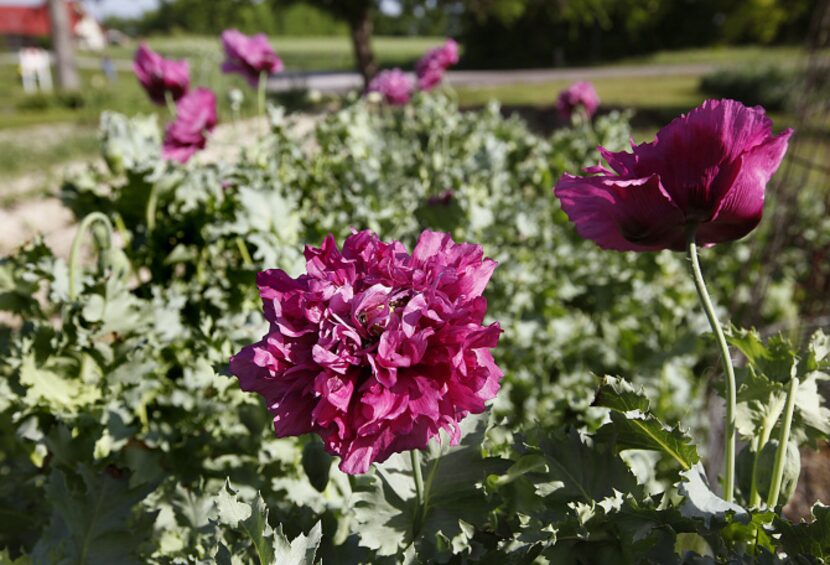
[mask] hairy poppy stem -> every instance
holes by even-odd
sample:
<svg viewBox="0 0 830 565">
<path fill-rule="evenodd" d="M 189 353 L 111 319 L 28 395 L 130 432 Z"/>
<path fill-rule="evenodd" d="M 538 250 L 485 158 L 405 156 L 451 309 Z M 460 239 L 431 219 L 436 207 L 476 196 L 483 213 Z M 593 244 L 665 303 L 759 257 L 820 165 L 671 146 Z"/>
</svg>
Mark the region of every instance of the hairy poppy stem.
<svg viewBox="0 0 830 565">
<path fill-rule="evenodd" d="M 425 500 L 424 497 L 424 485 L 420 459 L 420 453 L 418 449 L 412 449 L 410 452 L 411 464 L 416 494 L 416 503 L 415 530 L 416 532 L 420 527 Z"/>
<path fill-rule="evenodd" d="M 794 410 L 795 399 L 800 380 L 796 377 L 793 377 L 790 382 L 783 421 L 779 437 L 779 444 L 776 452 L 770 488 L 767 500 L 767 506 L 774 509 L 777 504 L 783 479 L 784 469 L 784 460 L 786 456 Z"/>
<path fill-rule="evenodd" d="M 261 117 L 265 115 L 266 97 L 266 90 L 268 78 L 268 71 L 262 71 L 259 76 L 258 87 L 258 115 Z"/>
<path fill-rule="evenodd" d="M 168 89 L 165 93 L 165 100 L 167 108 L 172 118 L 175 120 L 177 116 L 177 108 L 176 103 L 171 92 Z"/>
<path fill-rule="evenodd" d="M 412 464 L 412 478 L 415 482 L 415 502 L 417 506 L 418 517 L 420 522 L 421 510 L 424 504 L 424 476 L 421 470 L 421 453 L 416 449 L 411 449 L 409 452 L 409 459 Z"/>
<path fill-rule="evenodd" d="M 727 343 L 721 326 L 718 320 L 699 265 L 695 235 L 696 229 L 690 229 L 687 242 L 687 255 L 691 264 L 693 277 L 700 301 L 718 344 L 725 372 L 726 419 L 724 436 L 725 450 L 724 463 L 725 467 L 723 484 L 724 498 L 729 502 L 733 502 L 734 494 L 735 459 L 736 435 L 736 384 L 734 370 Z"/>
</svg>

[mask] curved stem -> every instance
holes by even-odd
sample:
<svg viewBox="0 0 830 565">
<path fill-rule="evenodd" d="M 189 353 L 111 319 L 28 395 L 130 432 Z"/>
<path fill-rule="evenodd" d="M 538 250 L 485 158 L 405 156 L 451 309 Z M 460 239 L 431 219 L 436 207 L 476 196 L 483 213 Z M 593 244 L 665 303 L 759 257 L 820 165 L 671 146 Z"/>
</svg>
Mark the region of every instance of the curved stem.
<svg viewBox="0 0 830 565">
<path fill-rule="evenodd" d="M 415 526 L 414 530 L 417 531 L 420 527 L 425 500 L 424 499 L 424 488 L 422 472 L 420 461 L 420 452 L 416 448 L 410 451 L 411 464 L 416 494 L 416 507 Z"/>
<path fill-rule="evenodd" d="M 80 246 L 85 234 L 96 221 L 105 225 L 106 240 L 104 245 L 98 246 L 101 250 L 110 248 L 112 244 L 112 239 L 113 227 L 108 217 L 100 212 L 92 212 L 84 218 L 79 226 L 72 243 L 69 259 L 69 275 L 68 294 L 71 301 L 77 299 L 77 288 L 76 284 L 77 276 Z"/>
<path fill-rule="evenodd" d="M 790 386 L 788 391 L 786 407 L 779 437 L 779 444 L 776 452 L 770 489 L 767 500 L 768 507 L 775 508 L 777 504 L 782 484 L 784 469 L 784 460 L 786 456 L 794 410 L 795 398 L 800 380 L 796 377 L 793 377 L 790 382 Z"/>
<path fill-rule="evenodd" d="M 691 265 L 694 282 L 702 306 L 718 344 L 725 373 L 726 418 L 724 436 L 725 452 L 724 463 L 725 467 L 723 484 L 724 498 L 729 502 L 733 502 L 734 494 L 735 459 L 736 435 L 736 384 L 734 370 L 728 347 L 723 331 L 715 313 L 714 307 L 705 284 L 699 264 L 695 239 L 695 230 L 691 228 L 687 242 L 687 254 Z"/>
</svg>

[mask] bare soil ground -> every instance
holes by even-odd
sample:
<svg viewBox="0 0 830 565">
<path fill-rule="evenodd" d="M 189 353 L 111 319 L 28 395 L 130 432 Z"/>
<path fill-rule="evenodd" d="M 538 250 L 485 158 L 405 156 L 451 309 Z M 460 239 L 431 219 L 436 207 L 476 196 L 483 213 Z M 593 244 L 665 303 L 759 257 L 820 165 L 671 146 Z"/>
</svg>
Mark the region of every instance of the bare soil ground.
<svg viewBox="0 0 830 565">
<path fill-rule="evenodd" d="M 1 201 L 9 203 L 0 207 L 0 256 L 8 254 L 37 234 L 43 235 L 46 242 L 58 256 L 67 257 L 75 231 L 75 223 L 71 212 L 63 206 L 58 197 L 61 181 L 66 176 L 75 173 L 88 166 L 104 166 L 97 156 L 93 158 L 66 163 L 44 170 L 16 177 L 2 179 L 0 189 Z M 240 152 L 254 145 L 264 127 L 263 120 L 253 119 L 236 123 L 222 124 L 214 132 L 205 151 L 196 157 L 203 161 L 214 161 L 220 159 L 235 159 Z M 27 142 L 42 144 L 57 143 L 64 136 L 56 129 L 73 127 L 51 125 L 31 127 L 31 138 L 27 129 Z M 314 118 L 310 116 L 300 118 L 297 125 L 298 130 L 307 131 L 313 124 Z M 0 141 L 9 134 L 0 131 Z"/>
</svg>

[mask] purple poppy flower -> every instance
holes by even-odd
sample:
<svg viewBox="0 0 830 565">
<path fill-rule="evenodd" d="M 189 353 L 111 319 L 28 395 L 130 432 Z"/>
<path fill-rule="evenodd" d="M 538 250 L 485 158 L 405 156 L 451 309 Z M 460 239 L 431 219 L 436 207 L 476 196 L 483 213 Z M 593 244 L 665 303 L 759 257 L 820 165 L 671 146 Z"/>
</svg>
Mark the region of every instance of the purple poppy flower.
<svg viewBox="0 0 830 565">
<path fill-rule="evenodd" d="M 226 57 L 222 65 L 222 71 L 226 73 L 237 73 L 243 76 L 253 86 L 257 86 L 262 73 L 272 74 L 283 70 L 283 63 L 269 44 L 267 36 L 261 33 L 253 36 L 247 36 L 235 29 L 230 29 L 223 32 L 221 38 Z"/>
<path fill-rule="evenodd" d="M 696 243 L 707 246 L 743 237 L 755 228 L 762 218 L 765 187 L 783 159 L 792 130 L 788 129 L 776 136 L 772 134 L 772 124 L 761 107 L 749 108 L 734 100 L 708 100 L 700 106 L 674 120 L 658 132 L 654 141 L 632 146 L 632 153 L 624 152 L 615 153 L 599 148 L 612 170 L 600 165 L 585 170 L 594 176 L 563 175 L 554 190 L 564 210 L 581 236 L 594 241 L 601 247 L 621 251 L 685 250 L 689 230 L 694 230 Z"/>
<path fill-rule="evenodd" d="M 481 413 L 496 394 L 503 374 L 495 363 L 490 350 L 497 345 L 501 331 L 498 324 L 483 325 L 487 302 L 482 294 L 497 264 L 484 256 L 480 245 L 454 243 L 449 234 L 424 231 L 411 255 L 399 241 L 383 242 L 370 230 L 350 234 L 340 251 L 330 234 L 320 248 L 306 247 L 307 273 L 295 279 L 278 269 L 259 272 L 257 282 L 270 329 L 260 342 L 245 347 L 230 360 L 230 371 L 238 377 L 242 390 L 260 393 L 272 414 L 277 437 L 318 433 L 329 453 L 341 456 L 340 469 L 349 474 L 365 473 L 373 462 L 382 462 L 394 453 L 422 448 L 444 428 L 455 445 L 460 439 L 459 422 L 470 413 Z"/>
<path fill-rule="evenodd" d="M 589 117 L 593 116 L 599 106 L 600 101 L 597 92 L 590 82 L 581 81 L 573 84 L 559 94 L 556 105 L 557 112 L 565 119 L 569 119 L 575 110 L 581 106 L 585 111 Z"/>
<path fill-rule="evenodd" d="M 398 68 L 380 72 L 370 83 L 368 87 L 368 92 L 377 92 L 382 95 L 387 103 L 394 105 L 406 105 L 410 100 L 414 87 L 412 79 Z"/>
<path fill-rule="evenodd" d="M 154 103 L 161 105 L 165 105 L 168 92 L 175 102 L 187 93 L 190 84 L 189 73 L 189 66 L 187 60 L 174 60 L 166 59 L 151 49 L 142 41 L 135 53 L 133 64 L 134 73 Z"/>
<path fill-rule="evenodd" d="M 458 63 L 459 57 L 459 52 L 458 45 L 453 39 L 448 39 L 442 46 L 429 50 L 419 61 L 416 66 L 416 74 L 418 81 L 418 89 L 427 91 L 433 88 L 442 81 L 444 74 L 448 68 Z"/>
<path fill-rule="evenodd" d="M 207 133 L 213 130 L 217 122 L 216 95 L 211 91 L 204 88 L 198 88 L 186 95 L 178 102 L 176 119 L 166 129 L 163 145 L 163 157 L 184 163 L 189 160 L 192 155 L 206 146 L 207 140 Z"/>
</svg>

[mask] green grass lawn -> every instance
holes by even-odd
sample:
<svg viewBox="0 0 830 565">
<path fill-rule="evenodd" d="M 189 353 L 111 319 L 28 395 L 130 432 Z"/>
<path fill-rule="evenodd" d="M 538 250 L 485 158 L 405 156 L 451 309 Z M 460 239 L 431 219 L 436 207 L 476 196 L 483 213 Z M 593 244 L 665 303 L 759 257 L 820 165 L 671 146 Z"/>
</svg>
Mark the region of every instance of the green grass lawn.
<svg viewBox="0 0 830 565">
<path fill-rule="evenodd" d="M 601 100 L 601 110 L 620 109 L 631 109 L 636 113 L 633 120 L 635 140 L 639 141 L 650 139 L 660 127 L 675 117 L 702 103 L 706 97 L 699 89 L 700 76 L 692 75 L 662 75 L 664 76 L 629 78 L 604 78 L 591 80 Z M 481 88 L 477 87 L 458 88 L 459 103 L 465 107 L 478 107 L 496 99 L 506 108 L 523 107 L 552 112 L 558 93 L 573 81 L 553 81 L 539 84 L 515 84 Z M 770 114 L 778 129 L 791 126 L 792 117 L 786 114 Z"/>
<path fill-rule="evenodd" d="M 101 111 L 112 110 L 131 114 L 157 112 L 163 122 L 169 118 L 166 109 L 152 106 L 131 72 L 121 72 L 116 84 L 109 84 L 99 71 L 81 71 L 83 86 L 78 107 L 70 107 L 58 96 L 33 97 L 23 94 L 14 66 L 0 64 L 0 133 L 12 133 L 0 138 L 0 173 L 10 176 L 41 169 L 69 160 L 83 158 L 94 153 L 96 145 L 95 130 Z M 593 81 L 602 100 L 603 108 L 632 108 L 636 111 L 635 124 L 637 139 L 649 138 L 660 125 L 701 102 L 704 97 L 698 90 L 700 76 L 669 75 L 631 79 L 606 78 Z M 194 84 L 213 88 L 219 96 L 220 116 L 226 122 L 230 117 L 226 92 L 234 86 L 246 94 L 242 117 L 254 115 L 256 94 L 241 78 L 222 74 L 219 68 L 222 56 L 218 37 L 173 36 L 148 38 L 149 45 L 168 56 L 190 58 Z M 708 63 L 729 66 L 756 64 L 797 64 L 803 54 L 796 48 L 779 48 L 744 47 L 703 49 L 664 53 L 619 61 L 615 64 L 665 64 Z M 289 69 L 316 70 L 351 69 L 353 62 L 350 43 L 347 37 L 301 38 L 273 38 L 273 43 Z M 466 107 L 476 107 L 495 99 L 507 107 L 526 107 L 546 111 L 552 108 L 557 94 L 570 81 L 556 81 L 542 84 L 520 84 L 458 89 L 460 103 Z M 383 66 L 411 64 L 427 49 L 440 43 L 442 38 L 379 38 L 374 41 L 375 52 Z M 63 129 L 61 144 L 39 145 L 27 140 L 26 127 L 52 123 L 71 123 L 77 127 L 70 133 Z M 133 47 L 112 47 L 108 54 L 119 59 L 132 58 Z M 773 116 L 777 126 L 786 124 L 788 116 Z"/>
</svg>

